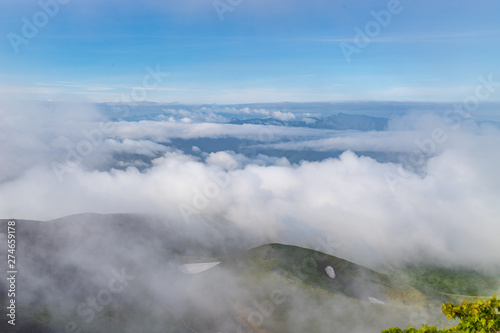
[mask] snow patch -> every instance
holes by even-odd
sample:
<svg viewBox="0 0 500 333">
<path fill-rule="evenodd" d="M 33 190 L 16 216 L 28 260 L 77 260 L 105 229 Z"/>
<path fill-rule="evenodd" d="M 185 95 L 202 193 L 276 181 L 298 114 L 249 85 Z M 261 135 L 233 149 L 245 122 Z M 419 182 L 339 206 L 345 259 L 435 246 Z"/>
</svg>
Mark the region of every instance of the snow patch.
<svg viewBox="0 0 500 333">
<path fill-rule="evenodd" d="M 180 265 L 178 269 L 182 272 L 184 273 L 193 275 L 194 274 L 198 274 L 207 270 L 219 264 L 221 262 L 210 262 L 206 263 L 197 263 Z"/>
<path fill-rule="evenodd" d="M 336 276 L 334 269 L 330 266 L 327 266 L 325 269 L 326 274 L 331 278 L 334 279 Z"/>
<path fill-rule="evenodd" d="M 386 303 L 376 298 L 372 297 L 368 297 L 368 299 L 371 303 L 380 304 L 384 304 Z"/>
</svg>

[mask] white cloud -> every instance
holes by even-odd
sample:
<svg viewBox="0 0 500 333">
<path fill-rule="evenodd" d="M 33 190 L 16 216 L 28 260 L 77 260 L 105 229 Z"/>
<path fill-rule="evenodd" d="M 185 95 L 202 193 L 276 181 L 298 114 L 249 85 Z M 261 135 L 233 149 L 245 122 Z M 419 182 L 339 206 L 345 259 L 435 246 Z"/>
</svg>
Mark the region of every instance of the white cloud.
<svg viewBox="0 0 500 333">
<path fill-rule="evenodd" d="M 120 142 L 112 139 L 107 139 L 104 143 L 109 150 L 120 153 L 124 153 L 137 154 L 151 157 L 155 157 L 160 152 L 165 152 L 169 150 L 166 146 L 150 141 L 146 140 L 134 140 L 126 139 Z"/>
<path fill-rule="evenodd" d="M 150 138 L 154 140 L 163 142 L 175 138 L 181 138 L 186 139 L 206 137 L 213 138 L 227 137 L 229 136 L 242 139 L 255 140 L 262 141 L 263 138 L 269 138 L 277 140 L 292 137 L 315 137 L 332 135 L 336 131 L 321 130 L 305 128 L 295 128 L 276 126 L 268 126 L 247 124 L 239 125 L 212 123 L 183 123 L 151 121 L 142 121 L 138 122 L 119 122 L 115 124 L 116 130 L 113 134 L 115 137 L 123 139 L 127 138 L 134 139 L 139 139 Z"/>
<path fill-rule="evenodd" d="M 293 120 L 295 119 L 295 115 L 293 113 L 289 112 L 286 112 L 276 111 L 272 113 L 272 117 L 278 119 L 278 120 L 287 121 Z"/>
<path fill-rule="evenodd" d="M 0 186 L 0 217 L 8 218 L 50 219 L 81 212 L 137 212 L 162 214 L 179 221 L 184 220 L 180 207 L 189 207 L 195 218 L 202 217 L 211 223 L 225 223 L 240 228 L 245 234 L 258 236 L 264 241 L 272 240 L 300 244 L 325 235 L 334 235 L 341 245 L 336 254 L 359 261 L 382 260 L 421 260 L 435 257 L 448 262 L 481 263 L 487 264 L 499 262 L 500 244 L 497 240 L 500 229 L 498 222 L 500 178 L 498 174 L 500 134 L 496 128 L 471 126 L 445 132 L 448 137 L 422 167 L 423 173 L 402 172 L 399 164 L 383 163 L 346 151 L 339 158 L 290 165 L 286 160 L 259 156 L 252 160 L 232 152 L 218 152 L 208 155 L 205 160 L 173 151 L 165 151 L 157 142 L 176 137 L 215 137 L 223 135 L 246 137 L 257 134 L 261 126 L 239 126 L 219 124 L 186 124 L 163 122 L 118 123 L 114 135 L 121 140 L 107 140 L 90 158 L 96 167 L 88 168 L 87 164 L 72 167 L 60 183 L 50 166 L 55 142 L 80 141 L 79 126 L 62 116 L 43 123 L 43 117 L 30 117 L 3 113 L 4 123 L 1 156 L 8 164 L 2 164 L 2 182 Z M 161 151 L 162 156 L 153 160 L 153 166 L 140 172 L 133 165 L 124 170 L 108 170 L 97 167 L 102 163 L 100 150 L 110 149 L 149 155 Z M 382 150 L 391 149 L 390 140 L 397 147 L 408 148 L 415 136 L 414 129 L 403 130 L 404 126 L 398 125 L 401 130 L 382 135 L 364 134 L 342 137 L 344 147 L 361 142 L 380 140 Z M 428 139 L 425 129 L 443 125 L 434 118 L 424 118 L 418 132 L 420 140 Z M 277 138 L 282 139 L 291 134 L 297 135 L 314 133 L 305 129 L 275 128 Z M 387 180 L 388 173 L 396 177 L 392 188 Z"/>
</svg>

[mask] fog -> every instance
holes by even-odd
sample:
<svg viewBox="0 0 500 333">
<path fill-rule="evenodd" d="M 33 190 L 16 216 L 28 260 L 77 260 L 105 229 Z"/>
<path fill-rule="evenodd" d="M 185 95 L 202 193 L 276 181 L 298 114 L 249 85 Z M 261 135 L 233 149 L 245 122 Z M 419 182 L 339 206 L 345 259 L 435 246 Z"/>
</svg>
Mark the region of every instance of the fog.
<svg viewBox="0 0 500 333">
<path fill-rule="evenodd" d="M 359 259 L 375 254 L 383 259 L 410 261 L 425 257 L 469 264 L 498 262 L 499 244 L 495 239 L 500 227 L 497 222 L 500 181 L 496 166 L 500 163 L 498 127 L 488 124 L 478 124 L 470 120 L 459 123 L 445 122 L 439 114 L 411 114 L 391 120 L 389 130 L 382 132 L 345 132 L 319 142 L 316 147 L 307 136 L 325 137 L 334 131 L 269 126 L 149 121 L 113 123 L 111 130 L 98 132 L 104 139 L 95 134 L 104 118 L 90 105 L 59 105 L 19 106 L 6 105 L 2 109 L 0 212 L 1 217 L 45 220 L 86 212 L 109 213 L 143 213 L 163 215 L 175 220 L 198 218 L 211 222 L 217 220 L 236 227 L 253 236 L 303 245 L 302 235 L 333 235 L 347 256 Z M 257 156 L 250 158 L 237 152 L 225 151 L 199 155 L 189 155 L 168 144 L 168 137 L 188 138 L 193 137 L 252 138 L 259 143 L 287 141 L 276 145 L 292 145 L 296 149 L 341 149 L 346 151 L 338 158 L 314 162 L 289 163 L 286 159 Z M 381 163 L 371 158 L 354 153 L 350 149 L 394 151 L 401 152 L 400 163 Z M 125 157 L 122 169 L 112 168 L 121 157 L 115 153 L 131 153 L 151 160 L 151 166 L 140 170 L 133 166 L 140 160 Z"/>
<path fill-rule="evenodd" d="M 18 270 L 16 301 L 19 308 L 17 332 L 161 332 L 251 332 L 278 329 L 296 332 L 312 329 L 328 331 L 334 324 L 338 332 L 376 332 L 390 325 L 420 324 L 431 317 L 425 311 L 418 319 L 411 308 L 373 303 L 373 299 L 386 299 L 380 286 L 366 283 L 374 277 L 364 276 L 367 272 L 359 272 L 355 275 L 344 267 L 335 264 L 336 277 L 348 294 L 360 300 L 321 290 L 304 287 L 297 279 L 318 270 L 326 281 L 332 280 L 325 272 L 325 255 L 316 255 L 297 261 L 284 258 L 290 265 L 289 270 L 293 275 L 277 270 L 265 271 L 257 264 L 269 255 L 258 251 L 243 256 L 231 257 L 241 251 L 255 246 L 248 236 L 242 237 L 232 230 L 226 228 L 218 230 L 194 223 L 190 226 L 160 217 L 149 215 L 113 215 L 81 214 L 46 222 L 17 220 L 16 227 Z M 217 256 L 223 262 L 198 274 L 183 271 L 184 265 Z M 43 318 L 36 328 L 28 326 L 34 322 L 32 318 Z"/>
<path fill-rule="evenodd" d="M 113 296 L 120 300 L 106 307 L 108 313 L 128 314 L 128 331 L 133 332 L 147 324 L 151 332 L 160 331 L 166 321 L 205 332 L 237 328 L 252 311 L 243 310 L 248 304 L 237 304 L 243 299 L 271 300 L 274 309 L 281 307 L 280 297 L 287 297 L 286 307 L 297 327 L 305 327 L 314 319 L 319 328 L 328 321 L 317 312 L 318 303 L 325 313 L 337 313 L 340 319 L 348 313 L 362 313 L 365 305 L 329 301 L 296 292 L 271 293 L 287 286 L 281 282 L 265 282 L 269 289 L 258 291 L 234 269 L 227 271 L 223 264 L 189 277 L 178 269 L 180 264 L 193 263 L 193 257 L 216 258 L 271 242 L 291 244 L 312 248 L 371 267 L 426 263 L 487 269 L 500 263 L 499 223 L 500 178 L 498 174 L 500 134 L 497 125 L 467 119 L 451 121 L 439 113 L 410 113 L 390 119 L 389 129 L 381 132 L 337 131 L 258 125 L 233 125 L 222 123 L 188 123 L 178 120 L 128 122 L 121 120 L 111 122 L 91 104 L 7 104 L 0 109 L 0 219 L 52 220 L 73 214 L 90 213 L 132 213 L 141 215 L 81 215 L 60 221 L 44 222 L 21 222 L 19 231 L 20 259 L 23 270 L 23 298 L 27 302 L 48 302 L 58 316 L 51 319 L 56 322 L 82 320 L 88 315 L 75 314 L 76 308 L 87 296 L 97 294 L 117 271 L 131 272 L 130 288 Z M 345 151 L 337 158 L 293 163 L 286 159 L 261 155 L 250 156 L 234 151 L 185 153 L 170 143 L 173 138 L 215 138 L 237 138 L 258 145 L 269 145 L 294 151 L 339 149 Z M 399 162 L 381 162 L 354 151 L 400 152 Z M 407 323 L 410 313 L 395 315 L 394 322 Z M 103 329 L 107 326 L 97 319 L 88 324 Z M 270 315 L 265 326 L 282 317 Z M 386 315 L 383 304 L 374 304 Z M 0 245 L 6 249 L 4 236 Z"/>
</svg>

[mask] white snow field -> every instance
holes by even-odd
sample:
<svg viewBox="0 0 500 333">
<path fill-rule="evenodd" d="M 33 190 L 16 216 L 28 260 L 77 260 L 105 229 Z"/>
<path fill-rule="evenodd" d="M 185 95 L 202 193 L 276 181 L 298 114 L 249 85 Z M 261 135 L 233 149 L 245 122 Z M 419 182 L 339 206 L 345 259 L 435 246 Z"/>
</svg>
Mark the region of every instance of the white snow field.
<svg viewBox="0 0 500 333">
<path fill-rule="evenodd" d="M 197 263 L 180 265 L 179 267 L 179 271 L 180 271 L 187 274 L 198 274 L 207 270 L 221 263 L 219 262 L 210 262 L 206 263 Z"/>
<path fill-rule="evenodd" d="M 372 297 L 368 297 L 368 299 L 371 303 L 380 304 L 384 304 L 386 303 L 376 298 Z"/>
</svg>

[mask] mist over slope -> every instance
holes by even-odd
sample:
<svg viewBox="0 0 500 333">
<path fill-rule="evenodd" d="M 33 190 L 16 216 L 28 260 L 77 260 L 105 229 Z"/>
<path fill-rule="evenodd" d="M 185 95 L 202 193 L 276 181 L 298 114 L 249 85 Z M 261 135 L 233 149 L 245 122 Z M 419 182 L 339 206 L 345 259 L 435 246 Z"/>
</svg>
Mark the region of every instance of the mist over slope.
<svg viewBox="0 0 500 333">
<path fill-rule="evenodd" d="M 305 0 L 0 0 L 0 193 L 0 297 L 0 333 L 287 333 L 304 332 L 377 333 L 392 326 L 453 325 L 438 311 L 443 302 L 481 301 L 500 293 L 500 69 L 500 1 Z"/>
<path fill-rule="evenodd" d="M 351 123 L 349 129 L 315 128 L 312 123 L 336 117 L 321 105 L 235 106 L 225 107 L 154 105 L 155 112 L 145 105 L 103 105 L 60 103 L 9 104 L 0 110 L 0 153 L 5 163 L 0 164 L 0 215 L 3 219 L 0 241 L 1 252 L 7 249 L 6 221 L 17 221 L 19 332 L 193 332 L 276 332 L 329 331 L 333 324 L 339 332 L 376 332 L 391 326 L 415 326 L 425 322 L 449 324 L 435 321 L 440 302 L 459 299 L 458 291 L 478 294 L 496 291 L 500 257 L 498 206 L 500 179 L 498 175 L 500 134 L 496 121 L 450 113 L 439 105 L 431 112 L 377 112 L 364 116 L 353 110 L 345 119 L 379 120 L 388 126 L 375 130 Z M 199 274 L 189 274 L 184 265 L 199 263 L 213 267 Z M 468 281 L 482 281 L 490 287 L 478 285 L 466 288 Z M 441 285 L 453 276 L 458 285 Z M 6 295 L 6 281 L 2 281 L 2 295 Z"/>
<path fill-rule="evenodd" d="M 1 108 L 0 185 L 0 217 L 46 220 L 84 212 L 111 213 L 141 213 L 162 215 L 173 221 L 183 221 L 188 229 L 191 223 L 203 223 L 242 231 L 251 239 L 258 239 L 260 243 L 280 242 L 318 248 L 327 241 L 328 252 L 333 249 L 342 257 L 367 265 L 400 262 L 417 262 L 487 268 L 500 263 L 499 225 L 497 221 L 500 180 L 498 174 L 500 133 L 496 122 L 486 122 L 491 111 L 478 109 L 476 114 L 457 113 L 444 104 L 424 104 L 406 105 L 397 111 L 398 105 L 359 103 L 351 107 L 337 105 L 337 110 L 357 115 L 366 112 L 388 120 L 388 129 L 380 131 L 340 130 L 268 125 L 230 124 L 232 118 L 246 119 L 276 117 L 300 120 L 333 116 L 330 104 L 292 104 L 230 106 L 134 105 L 119 104 L 103 106 L 69 103 L 10 103 Z M 126 119 L 135 115 L 150 116 L 142 120 Z"/>
<path fill-rule="evenodd" d="M 17 326 L 20 332 L 32 332 L 29 325 L 39 322 L 41 329 L 33 330 L 39 332 L 77 332 L 81 331 L 104 332 L 133 332 L 139 330 L 146 332 L 164 332 L 167 327 L 183 324 L 181 320 L 189 307 L 189 302 L 208 300 L 211 296 L 203 294 L 197 296 L 191 293 L 196 291 L 196 285 L 190 287 L 186 284 L 190 277 L 178 270 L 179 266 L 186 261 L 185 256 L 209 257 L 228 253 L 252 246 L 245 237 L 236 238 L 229 228 L 222 230 L 193 225 L 189 231 L 184 225 L 153 216 L 82 214 L 46 222 L 23 220 L 16 220 L 16 234 L 17 244 L 16 253 L 18 274 L 16 299 L 18 310 Z M 2 281 L 2 304 L 5 299 L 7 285 Z M 6 241 L 6 234 L 2 233 L 2 246 Z M 228 289 L 228 295 L 238 291 Z M 2 228 L 8 221 L 2 220 Z M 209 293 L 214 292 L 207 284 Z M 221 305 L 220 311 L 227 309 Z"/>
<path fill-rule="evenodd" d="M 164 218 L 151 216 L 118 214 L 114 215 L 82 214 L 51 221 L 16 220 L 17 240 L 18 294 L 16 298 L 18 310 L 16 332 L 189 332 L 283 332 L 329 332 L 334 325 L 336 332 L 376 332 L 390 325 L 416 325 L 431 320 L 437 324 L 440 302 L 451 300 L 448 296 L 419 289 L 391 277 L 325 253 L 293 246 L 273 244 L 254 247 L 246 237 L 236 238 L 239 233 L 228 230 L 210 230 L 191 232 L 183 226 Z M 200 274 L 191 274 L 182 269 L 184 264 L 221 262 Z M 6 285 L 2 280 L 1 300 L 3 304 Z M 335 271 L 334 276 L 327 274 L 327 267 Z M 2 232 L 2 243 L 7 238 Z M 8 222 L 2 219 L 2 227 Z"/>
</svg>

